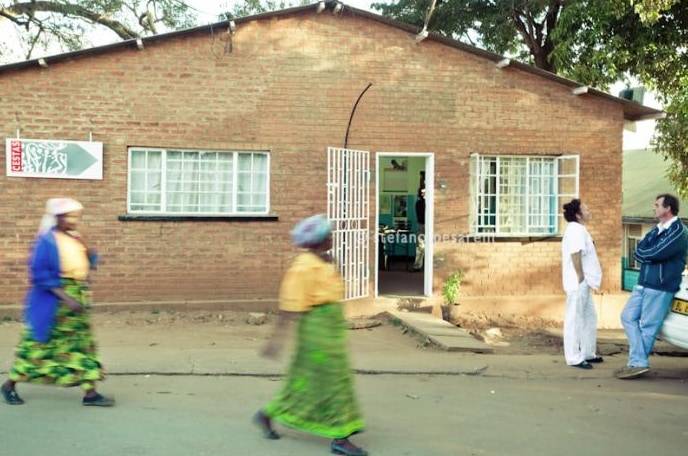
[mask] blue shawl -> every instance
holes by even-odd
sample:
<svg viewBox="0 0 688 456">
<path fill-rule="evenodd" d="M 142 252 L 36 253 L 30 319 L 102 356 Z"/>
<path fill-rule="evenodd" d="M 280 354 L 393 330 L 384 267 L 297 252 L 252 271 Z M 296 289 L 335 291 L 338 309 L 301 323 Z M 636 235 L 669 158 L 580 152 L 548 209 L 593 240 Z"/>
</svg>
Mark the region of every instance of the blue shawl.
<svg viewBox="0 0 688 456">
<path fill-rule="evenodd" d="M 61 286 L 59 254 L 54 230 L 50 230 L 36 239 L 30 261 L 30 268 L 31 286 L 26 296 L 25 309 L 25 321 L 34 341 L 43 343 L 48 342 L 55 320 L 60 299 L 50 290 Z M 97 260 L 97 256 L 93 255 L 89 257 L 92 267 Z"/>
</svg>

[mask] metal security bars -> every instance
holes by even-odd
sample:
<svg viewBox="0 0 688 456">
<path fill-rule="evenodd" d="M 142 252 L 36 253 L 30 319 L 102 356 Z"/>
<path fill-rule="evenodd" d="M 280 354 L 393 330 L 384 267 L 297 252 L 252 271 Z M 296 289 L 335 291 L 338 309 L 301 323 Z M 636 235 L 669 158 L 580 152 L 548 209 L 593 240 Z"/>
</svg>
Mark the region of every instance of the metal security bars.
<svg viewBox="0 0 688 456">
<path fill-rule="evenodd" d="M 345 300 L 368 297 L 370 280 L 369 233 L 369 152 L 329 147 L 327 151 L 328 157 L 327 200 L 327 215 L 333 224 L 333 255 L 345 283 Z"/>
<path fill-rule="evenodd" d="M 545 157 L 519 156 L 482 156 L 478 154 L 471 154 L 471 230 L 472 234 L 491 233 L 497 236 L 550 235 L 557 233 L 560 225 L 560 208 L 566 200 L 578 197 L 579 173 L 579 156 Z"/>
</svg>

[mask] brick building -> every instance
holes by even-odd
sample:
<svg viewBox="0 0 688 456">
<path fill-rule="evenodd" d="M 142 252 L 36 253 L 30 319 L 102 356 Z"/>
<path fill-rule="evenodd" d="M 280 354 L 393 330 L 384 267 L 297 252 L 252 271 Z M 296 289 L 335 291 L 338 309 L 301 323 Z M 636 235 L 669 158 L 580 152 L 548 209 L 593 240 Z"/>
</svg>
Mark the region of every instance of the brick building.
<svg viewBox="0 0 688 456">
<path fill-rule="evenodd" d="M 460 268 L 465 275 L 462 293 L 467 296 L 560 294 L 560 234 L 563 228 L 559 208 L 564 200 L 580 193 L 596 216 L 589 228 L 595 238 L 605 273 L 604 290 L 620 290 L 622 130 L 625 122 L 652 117 L 660 112 L 434 34 L 424 39 L 414 27 L 346 6 L 338 13 L 311 5 L 224 22 L 0 67 L 0 129 L 8 140 L 0 154 L 8 163 L 0 201 L 0 306 L 19 304 L 26 288 L 26 257 L 46 200 L 57 195 L 78 198 L 86 207 L 81 228 L 97 246 L 103 258 L 95 288 L 100 303 L 152 301 L 274 302 L 282 273 L 294 254 L 288 232 L 297 220 L 314 213 L 329 212 L 336 221 L 338 250 L 353 296 L 376 295 L 384 274 L 379 270 L 377 224 L 413 229 L 412 207 L 418 187 L 427 185 L 427 253 L 422 294 L 438 294 L 447 275 Z M 30 177 L 9 174 L 11 140 L 102 142 L 102 180 Z"/>
</svg>

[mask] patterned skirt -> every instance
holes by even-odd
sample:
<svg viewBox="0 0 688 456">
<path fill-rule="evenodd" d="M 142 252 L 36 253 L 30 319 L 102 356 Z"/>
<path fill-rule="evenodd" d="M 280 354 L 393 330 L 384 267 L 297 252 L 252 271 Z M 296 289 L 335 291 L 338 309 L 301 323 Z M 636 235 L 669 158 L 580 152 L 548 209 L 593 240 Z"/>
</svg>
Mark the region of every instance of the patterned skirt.
<svg viewBox="0 0 688 456">
<path fill-rule="evenodd" d="M 28 328 L 23 329 L 20 341 L 16 348 L 14 363 L 10 371 L 9 379 L 16 382 L 22 382 L 71 386 L 82 385 L 82 389 L 92 389 L 93 382 L 104 379 L 104 374 L 92 332 L 89 312 L 90 302 L 90 293 L 85 283 L 63 278 L 62 284 L 67 294 L 79 301 L 86 310 L 82 312 L 75 312 L 63 302 L 59 302 L 55 323 L 51 331 L 49 341 L 45 343 L 34 341 Z"/>
<path fill-rule="evenodd" d="M 265 415 L 287 426 L 329 438 L 344 438 L 362 431 L 364 424 L 354 393 L 354 375 L 350 368 L 346 346 L 346 337 L 347 331 L 342 306 L 338 304 L 327 304 L 314 307 L 311 311 L 302 314 L 297 330 L 297 340 L 294 354 L 283 385 L 276 395 L 263 409 Z"/>
</svg>

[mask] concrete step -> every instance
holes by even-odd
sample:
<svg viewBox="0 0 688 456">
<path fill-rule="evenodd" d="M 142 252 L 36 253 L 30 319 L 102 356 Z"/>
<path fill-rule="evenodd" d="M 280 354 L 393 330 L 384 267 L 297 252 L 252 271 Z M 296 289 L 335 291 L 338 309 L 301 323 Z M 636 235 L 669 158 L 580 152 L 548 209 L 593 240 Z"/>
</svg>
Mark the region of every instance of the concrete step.
<svg viewBox="0 0 688 456">
<path fill-rule="evenodd" d="M 461 328 L 451 324 L 438 317 L 428 313 L 399 311 L 390 311 L 385 312 L 390 317 L 399 320 L 403 326 L 425 338 L 443 350 L 453 352 L 494 353 L 495 348 L 477 339 Z"/>
</svg>

